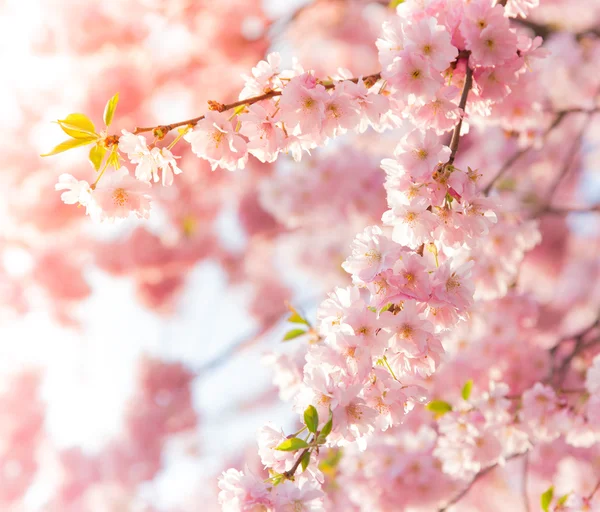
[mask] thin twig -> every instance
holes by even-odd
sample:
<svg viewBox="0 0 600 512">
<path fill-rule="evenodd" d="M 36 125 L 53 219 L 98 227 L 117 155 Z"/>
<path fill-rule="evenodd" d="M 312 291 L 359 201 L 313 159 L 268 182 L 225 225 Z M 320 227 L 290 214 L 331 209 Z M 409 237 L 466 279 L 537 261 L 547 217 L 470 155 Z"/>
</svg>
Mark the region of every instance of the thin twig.
<svg viewBox="0 0 600 512">
<path fill-rule="evenodd" d="M 552 184 L 547 195 L 546 204 L 550 203 L 560 184 L 568 173 L 574 161 L 579 149 L 584 136 L 593 118 L 593 113 L 588 113 L 587 117 L 574 141 L 564 162 L 562 170 Z"/>
<path fill-rule="evenodd" d="M 535 147 L 532 143 L 530 145 L 519 150 L 510 157 L 504 164 L 484 189 L 482 190 L 485 195 L 488 195 L 495 184 L 515 163 L 531 150 Z M 557 112 L 552 122 L 543 134 L 542 139 L 543 143 L 545 143 L 549 135 L 555 128 L 559 126 L 568 113 L 576 112 L 574 111 L 566 110 Z"/>
<path fill-rule="evenodd" d="M 478 472 L 464 489 L 462 490 L 456 495 L 443 507 L 438 509 L 438 512 L 444 512 L 448 510 L 451 506 L 455 504 L 463 498 L 471 489 L 476 482 L 499 466 L 499 463 L 496 463 L 483 469 Z M 522 453 L 518 453 L 510 456 L 505 461 L 511 460 L 524 454 Z"/>
</svg>

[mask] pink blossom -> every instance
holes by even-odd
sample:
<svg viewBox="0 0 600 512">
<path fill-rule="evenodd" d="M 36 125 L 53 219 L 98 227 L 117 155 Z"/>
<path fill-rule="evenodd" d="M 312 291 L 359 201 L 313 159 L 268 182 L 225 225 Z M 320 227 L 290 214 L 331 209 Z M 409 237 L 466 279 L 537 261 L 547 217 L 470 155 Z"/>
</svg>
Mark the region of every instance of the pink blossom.
<svg viewBox="0 0 600 512">
<path fill-rule="evenodd" d="M 439 137 L 431 130 L 424 132 L 418 130 L 414 130 L 405 136 L 395 150 L 395 155 L 397 160 L 401 167 L 417 181 L 429 180 L 437 164 L 445 162 L 450 154 L 450 149 L 441 144 Z"/>
<path fill-rule="evenodd" d="M 443 81 L 441 75 L 435 70 L 431 68 L 427 61 L 405 49 L 400 58 L 398 56 L 387 69 L 382 72 L 382 77 L 404 94 L 413 94 L 417 96 L 422 97 L 424 101 L 430 101 L 435 98 L 436 93 L 442 85 Z"/>
<path fill-rule="evenodd" d="M 376 226 L 371 226 L 366 228 L 361 234 L 358 234 L 352 244 L 352 253 L 341 266 L 348 272 L 353 275 L 353 279 L 364 283 L 372 281 L 376 275 L 382 271 L 392 267 L 400 255 L 402 250 L 401 246 L 394 242 L 384 234 L 380 227 Z"/>
<path fill-rule="evenodd" d="M 277 512 L 321 512 L 324 508 L 323 499 L 325 495 L 318 485 L 313 482 L 294 483 L 286 481 L 276 487 L 274 492 L 275 496 Z"/>
<path fill-rule="evenodd" d="M 279 105 L 281 109 L 281 118 L 289 132 L 295 135 L 300 134 L 309 134 L 315 137 L 319 137 L 325 116 L 325 109 L 330 97 L 324 86 L 317 84 L 313 76 L 309 74 L 304 74 L 290 79 L 283 91 Z M 300 132 L 295 132 L 296 127 Z"/>
<path fill-rule="evenodd" d="M 199 121 L 193 130 L 185 135 L 184 139 L 190 143 L 193 152 L 198 156 L 208 161 L 211 165 L 212 170 L 221 167 L 231 171 L 244 168 L 248 159 L 247 145 L 243 138 L 237 133 L 232 123 L 228 118 L 230 114 L 209 111 L 203 120 Z"/>
<path fill-rule="evenodd" d="M 258 449 L 258 453 L 264 466 L 270 468 L 279 473 L 290 470 L 294 463 L 296 454 L 293 452 L 288 452 L 274 449 L 280 444 L 287 439 L 283 431 L 276 429 L 272 423 L 268 423 L 260 428 L 257 435 Z"/>
<path fill-rule="evenodd" d="M 55 190 L 66 190 L 61 195 L 62 201 L 66 204 L 79 204 L 86 207 L 86 211 L 92 200 L 92 190 L 89 183 L 84 180 L 78 180 L 69 174 L 60 174 L 58 183 L 55 186 Z"/>
<path fill-rule="evenodd" d="M 450 41 L 450 35 L 444 26 L 438 25 L 435 18 L 424 18 L 405 27 L 404 34 L 406 42 L 405 47 L 406 51 L 414 54 L 429 62 L 434 69 L 440 72 L 444 71 L 457 56 L 458 52 L 457 48 L 453 46 Z"/>
<path fill-rule="evenodd" d="M 517 37 L 515 33 L 503 24 L 499 26 L 491 25 L 483 29 L 477 37 L 467 39 L 467 47 L 471 52 L 473 60 L 478 64 L 484 66 L 497 66 L 516 56 L 516 51 Z"/>
<path fill-rule="evenodd" d="M 253 155 L 262 162 L 272 162 L 276 160 L 279 153 L 284 147 L 284 141 L 285 135 L 282 129 L 279 125 L 279 117 L 272 109 L 270 113 L 265 107 L 269 108 L 268 105 L 263 106 L 259 103 L 250 106 L 248 112 L 240 115 L 241 127 L 239 132 L 248 138 L 247 148 L 249 153 Z"/>
<path fill-rule="evenodd" d="M 470 274 L 473 263 L 469 262 L 462 264 L 453 270 L 451 261 L 447 261 L 436 270 L 433 276 L 433 296 L 437 299 L 450 305 L 460 311 L 464 311 L 473 303 L 473 284 L 468 278 Z"/>
<path fill-rule="evenodd" d="M 233 469 L 229 469 L 223 473 L 219 479 L 219 502 L 222 507 L 224 512 L 248 512 L 261 509 L 264 510 L 275 510 L 275 502 L 274 498 L 269 491 L 267 484 L 247 471 L 243 472 Z"/>
<path fill-rule="evenodd" d="M 345 93 L 343 89 L 334 88 L 325 104 L 324 111 L 324 117 L 322 125 L 322 133 L 326 136 L 331 138 L 344 133 L 348 130 L 352 129 L 358 125 L 360 120 L 360 114 L 358 110 L 358 105 L 351 96 Z"/>
<path fill-rule="evenodd" d="M 126 218 L 132 213 L 139 217 L 148 218 L 150 211 L 150 198 L 148 194 L 149 184 L 145 182 L 137 180 L 131 176 L 125 167 L 105 174 L 93 191 L 93 208 L 90 204 L 90 215 L 97 220 L 113 220 L 117 218 Z"/>
<path fill-rule="evenodd" d="M 416 203 L 409 206 L 399 205 L 393 207 L 384 213 L 382 220 L 385 225 L 393 227 L 392 236 L 392 240 L 400 244 L 408 246 L 412 248 L 417 248 L 420 244 L 428 242 L 432 239 L 432 234 L 437 224 L 437 218 L 431 212 L 427 210 L 427 204 L 423 203 Z"/>
<path fill-rule="evenodd" d="M 457 122 L 458 114 L 458 109 L 456 104 L 452 100 L 457 96 L 459 91 L 456 87 L 451 86 L 447 87 L 442 87 L 437 90 L 435 94 L 435 98 L 425 103 L 416 109 L 414 116 L 416 123 L 423 128 L 432 128 L 439 134 L 443 133 L 453 128 Z"/>
</svg>

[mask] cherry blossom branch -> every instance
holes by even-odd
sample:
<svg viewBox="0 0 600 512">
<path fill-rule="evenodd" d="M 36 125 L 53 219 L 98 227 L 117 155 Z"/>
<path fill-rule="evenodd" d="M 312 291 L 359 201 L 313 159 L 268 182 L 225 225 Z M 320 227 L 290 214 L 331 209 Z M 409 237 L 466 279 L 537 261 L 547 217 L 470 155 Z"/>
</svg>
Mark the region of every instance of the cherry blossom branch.
<svg viewBox="0 0 600 512">
<path fill-rule="evenodd" d="M 498 462 L 479 471 L 473 478 L 466 487 L 462 490 L 456 495 L 444 506 L 438 509 L 438 512 L 443 512 L 447 511 L 450 507 L 458 502 L 466 495 L 467 495 L 476 482 L 485 476 L 496 468 L 500 465 Z M 523 453 L 518 453 L 512 455 L 505 459 L 507 461 L 511 460 L 520 456 L 524 455 Z M 528 453 L 525 451 L 525 455 Z"/>
<path fill-rule="evenodd" d="M 456 125 L 451 139 L 450 146 L 451 153 L 447 163 L 451 166 L 455 159 L 459 144 L 460 138 L 460 133 L 463 121 L 465 115 L 465 111 L 468 95 L 472 87 L 472 83 L 473 71 L 469 65 L 469 54 L 467 54 L 466 61 L 466 71 L 465 80 L 459 104 L 458 108 L 461 112 L 460 119 Z"/>
<path fill-rule="evenodd" d="M 209 100 L 209 110 L 223 112 L 234 109 L 241 106 L 251 105 L 258 102 L 282 95 L 283 90 L 273 90 L 260 95 L 248 98 L 227 104 L 223 104 L 215 101 Z M 197 117 L 165 125 L 160 125 L 148 127 L 136 127 L 133 133 L 138 134 L 151 131 L 155 137 L 162 139 L 167 133 L 176 128 L 186 126 L 195 126 L 197 123 L 205 118 L 205 114 Z M 366 83 L 379 81 L 382 73 L 378 72 L 373 74 L 362 77 L 358 77 L 342 80 L 357 83 L 361 80 Z M 334 82 L 321 83 L 326 89 L 330 89 L 336 86 Z"/>
</svg>

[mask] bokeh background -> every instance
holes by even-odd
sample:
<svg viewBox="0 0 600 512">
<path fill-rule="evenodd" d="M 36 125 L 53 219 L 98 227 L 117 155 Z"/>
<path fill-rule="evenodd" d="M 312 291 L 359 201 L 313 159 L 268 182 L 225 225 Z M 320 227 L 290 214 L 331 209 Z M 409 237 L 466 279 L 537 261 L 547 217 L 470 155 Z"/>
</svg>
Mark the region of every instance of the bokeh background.
<svg viewBox="0 0 600 512">
<path fill-rule="evenodd" d="M 252 67 L 272 50 L 280 51 L 289 65 L 296 56 L 304 67 L 323 77 L 347 67 L 355 76 L 379 70 L 375 43 L 382 21 L 394 14 L 385 2 L 321 0 L 306 8 L 301 2 L 248 0 L 0 0 L 1 64 L 0 105 L 0 511 L 57 511 L 216 510 L 216 477 L 224 468 L 246 462 L 258 467 L 254 438 L 257 428 L 268 420 L 293 429 L 295 419 L 273 385 L 272 363 L 278 358 L 303 359 L 295 343 L 282 344 L 288 300 L 310 317 L 328 290 L 349 280 L 340 267 L 354 234 L 379 220 L 386 207 L 380 158 L 389 155 L 402 132 L 343 137 L 299 163 L 287 157 L 270 166 L 252 159 L 247 169 L 237 172 L 215 171 L 180 146 L 182 176 L 155 201 L 151 220 L 94 225 L 81 209 L 63 204 L 54 188 L 58 175 L 67 172 L 86 180 L 94 173 L 82 148 L 46 160 L 38 157 L 63 139 L 55 120 L 82 111 L 100 125 L 105 102 L 117 91 L 121 95 L 113 130 L 173 122 L 204 113 L 207 100 L 234 101 Z M 546 231 L 555 234 L 557 247 L 572 229 L 593 241 L 586 263 L 597 277 L 598 222 L 577 216 L 566 223 L 549 218 Z M 567 33 L 578 33 L 596 22 L 600 11 L 596 3 L 564 13 L 550 2 L 538 22 L 560 22 Z M 598 173 L 587 173 L 584 186 L 569 191 L 588 203 L 598 197 Z M 585 96 L 585 82 L 564 71 L 570 97 Z M 568 48 L 572 37 L 554 41 L 554 49 Z M 292 381 L 300 377 L 289 372 L 275 377 Z M 548 302 L 555 291 L 543 280 Z M 587 149 L 589 162 L 597 150 L 593 144 Z"/>
</svg>

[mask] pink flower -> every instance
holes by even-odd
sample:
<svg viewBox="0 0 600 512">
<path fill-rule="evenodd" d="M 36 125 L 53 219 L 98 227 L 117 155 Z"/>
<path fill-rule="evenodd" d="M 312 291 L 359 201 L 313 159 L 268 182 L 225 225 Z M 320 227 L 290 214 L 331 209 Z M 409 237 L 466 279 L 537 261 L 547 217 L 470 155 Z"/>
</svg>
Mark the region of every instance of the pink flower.
<svg viewBox="0 0 600 512">
<path fill-rule="evenodd" d="M 324 117 L 322 125 L 322 133 L 326 136 L 331 138 L 346 132 L 347 130 L 355 128 L 359 124 L 360 116 L 358 109 L 358 104 L 342 89 L 335 88 L 325 103 L 324 113 Z"/>
<path fill-rule="evenodd" d="M 543 439 L 548 440 L 559 436 L 560 432 L 553 428 L 552 421 L 559 411 L 559 403 L 558 398 L 552 388 L 538 382 L 534 386 L 523 393 L 522 398 L 522 407 L 519 413 L 520 419 L 531 428 L 535 435 Z"/>
<path fill-rule="evenodd" d="M 309 134 L 315 137 L 320 137 L 322 123 L 325 118 L 325 107 L 330 98 L 325 87 L 317 83 L 312 75 L 305 73 L 290 80 L 283 90 L 279 104 L 281 111 L 281 118 L 290 134 Z M 295 132 L 296 127 L 300 132 Z"/>
<path fill-rule="evenodd" d="M 426 301 L 430 298 L 432 289 L 424 258 L 415 253 L 404 253 L 395 263 L 393 269 L 393 275 L 388 280 L 389 283 L 399 289 L 403 295 L 421 301 Z"/>
<path fill-rule="evenodd" d="M 402 252 L 402 247 L 383 234 L 381 227 L 375 226 L 366 227 L 362 234 L 358 234 L 352 244 L 352 253 L 342 265 L 342 268 L 353 275 L 353 279 L 363 283 L 370 282 L 376 275 L 382 271 L 392 267 Z"/>
<path fill-rule="evenodd" d="M 147 145 L 145 137 L 122 130 L 122 135 L 119 140 L 119 150 L 127 154 L 132 163 L 137 164 L 135 172 L 135 177 L 140 180 L 150 183 L 152 181 L 159 182 L 159 171 L 162 171 L 162 182 L 164 186 L 169 186 L 173 184 L 173 174 L 181 174 L 181 169 L 177 166 L 176 159 L 169 149 L 155 147 L 150 150 Z"/>
<path fill-rule="evenodd" d="M 92 190 L 89 183 L 83 180 L 78 180 L 69 174 L 60 174 L 58 183 L 55 186 L 55 190 L 66 190 L 61 195 L 61 200 L 66 204 L 79 204 L 86 207 L 91 203 L 92 197 Z"/>
<path fill-rule="evenodd" d="M 469 262 L 465 263 L 453 270 L 450 259 L 441 265 L 435 272 L 433 276 L 433 296 L 438 300 L 446 303 L 463 312 L 467 310 L 473 302 L 473 295 L 474 287 L 472 282 L 469 278 L 473 263 Z"/>
<path fill-rule="evenodd" d="M 383 313 L 381 320 L 390 336 L 388 342 L 390 347 L 394 352 L 402 351 L 408 354 L 412 357 L 419 357 L 426 351 L 428 338 L 433 331 L 433 325 L 428 321 L 423 319 L 420 312 L 417 308 L 415 301 L 406 300 L 402 304 L 402 310 L 396 314 L 392 314 L 388 312 Z"/>
<path fill-rule="evenodd" d="M 237 134 L 232 122 L 228 120 L 229 114 L 209 111 L 203 120 L 199 121 L 195 128 L 183 137 L 191 144 L 192 151 L 198 156 L 208 161 L 211 165 L 212 170 L 221 167 L 231 171 L 244 168 L 248 158 L 247 145 L 243 138 Z"/>
<path fill-rule="evenodd" d="M 436 91 L 434 99 L 418 107 L 414 115 L 415 120 L 418 125 L 424 128 L 430 128 L 436 131 L 437 135 L 443 133 L 453 128 L 457 122 L 458 114 L 458 107 L 454 102 L 450 101 L 456 97 L 459 91 L 456 87 L 451 86 L 449 87 L 441 87 Z"/>
<path fill-rule="evenodd" d="M 277 472 L 282 473 L 291 469 L 295 461 L 296 454 L 293 452 L 288 452 L 274 449 L 280 444 L 287 439 L 283 431 L 275 429 L 273 424 L 268 423 L 260 428 L 257 435 L 258 449 L 258 453 L 264 466 L 272 469 Z"/>
<path fill-rule="evenodd" d="M 439 72 L 444 71 L 457 56 L 458 52 L 457 48 L 452 45 L 450 41 L 450 35 L 444 26 L 438 25 L 435 18 L 430 17 L 415 22 L 405 27 L 405 48 L 407 52 L 413 53 L 425 60 L 429 62 L 432 67 Z"/>
<path fill-rule="evenodd" d="M 519 16 L 525 18 L 529 14 L 530 10 L 534 9 L 539 6 L 540 0 L 508 0 L 505 6 L 505 11 L 506 15 L 511 17 L 515 17 Z"/>
<path fill-rule="evenodd" d="M 389 100 L 385 95 L 377 93 L 382 87 L 377 84 L 370 89 L 367 88 L 363 80 L 359 80 L 355 83 L 351 81 L 347 80 L 336 84 L 336 90 L 341 90 L 351 98 L 357 107 L 361 116 L 358 130 L 361 134 L 370 126 L 374 127 L 376 130 L 381 129 L 380 125 L 383 116 L 389 109 Z"/>
<path fill-rule="evenodd" d="M 427 208 L 427 203 L 416 203 L 409 206 L 398 205 L 387 211 L 382 215 L 382 220 L 385 225 L 393 226 L 392 240 L 400 244 L 415 248 L 421 244 L 432 240 L 432 234 L 437 224 L 437 219 Z"/>
<path fill-rule="evenodd" d="M 508 60 L 516 57 L 517 43 L 517 37 L 515 33 L 503 24 L 501 26 L 491 25 L 483 29 L 477 37 L 467 38 L 466 44 L 475 63 L 482 66 L 497 66 L 502 64 Z"/>
<path fill-rule="evenodd" d="M 218 484 L 220 489 L 219 496 L 219 502 L 222 507 L 223 512 L 249 512 L 255 510 L 275 511 L 275 503 L 274 498 L 269 491 L 267 483 L 249 473 L 247 469 L 245 473 L 234 469 L 229 469 L 220 476 Z"/>
<path fill-rule="evenodd" d="M 380 62 L 383 69 L 387 69 L 393 64 L 395 60 L 400 54 L 404 48 L 404 33 L 403 20 L 396 16 L 389 21 L 385 21 L 382 26 L 383 36 L 376 41 L 376 45 L 378 49 L 379 62 Z"/>
<path fill-rule="evenodd" d="M 263 94 L 276 88 L 281 85 L 277 78 L 280 72 L 281 60 L 280 54 L 276 52 L 268 53 L 266 60 L 261 60 L 256 66 L 252 68 L 252 76 L 242 75 L 245 81 L 245 85 L 239 96 L 240 100 Z"/>
<path fill-rule="evenodd" d="M 93 192 L 93 206 L 91 205 L 90 215 L 97 220 L 113 220 L 117 218 L 126 218 L 132 213 L 141 218 L 148 218 L 150 211 L 150 197 L 147 193 L 150 185 L 131 176 L 127 168 L 123 167 L 104 175 Z"/>
<path fill-rule="evenodd" d="M 271 113 L 264 107 L 268 107 L 273 111 L 273 103 L 267 103 L 263 104 L 257 103 L 250 106 L 248 112 L 240 115 L 241 127 L 239 132 L 248 138 L 247 148 L 249 153 L 253 155 L 262 162 L 272 162 L 276 160 L 279 153 L 284 147 L 284 142 L 285 134 L 279 124 L 279 117 L 276 113 Z"/>
<path fill-rule="evenodd" d="M 443 83 L 443 80 L 440 73 L 432 68 L 428 62 L 417 55 L 405 50 L 401 57 L 397 57 L 389 67 L 382 72 L 382 77 L 387 80 L 404 95 L 411 94 L 421 97 L 425 101 L 429 101 L 435 98 L 436 93 Z"/>
<path fill-rule="evenodd" d="M 324 510 L 323 499 L 325 495 L 316 483 L 307 481 L 300 483 L 286 481 L 276 487 L 274 491 L 276 503 L 276 512 L 320 512 Z"/>
<path fill-rule="evenodd" d="M 422 181 L 430 179 L 436 166 L 440 163 L 446 161 L 450 154 L 450 149 L 442 144 L 438 136 L 431 129 L 425 132 L 418 130 L 415 130 L 404 136 L 395 150 L 395 156 L 398 162 L 415 181 Z"/>
<path fill-rule="evenodd" d="M 377 411 L 368 406 L 363 399 L 356 397 L 356 390 L 351 387 L 341 391 L 339 406 L 333 410 L 333 429 L 330 435 L 331 441 L 341 446 L 356 442 L 359 449 L 364 450 L 366 447 L 366 437 L 374 431 L 374 426 L 378 416 Z"/>
</svg>

